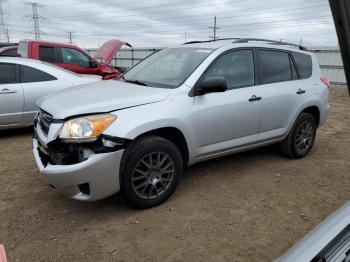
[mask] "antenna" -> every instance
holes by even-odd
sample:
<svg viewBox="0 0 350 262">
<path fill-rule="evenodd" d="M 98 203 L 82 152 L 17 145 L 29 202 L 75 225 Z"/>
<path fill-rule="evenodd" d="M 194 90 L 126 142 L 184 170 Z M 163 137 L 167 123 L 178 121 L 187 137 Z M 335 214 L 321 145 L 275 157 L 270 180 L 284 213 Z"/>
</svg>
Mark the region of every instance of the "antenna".
<svg viewBox="0 0 350 262">
<path fill-rule="evenodd" d="M 33 19 L 34 27 L 34 32 L 35 38 L 36 40 L 40 40 L 40 34 L 41 32 L 39 26 L 41 20 L 44 20 L 48 18 L 42 16 L 38 14 L 38 8 L 42 7 L 44 6 L 35 2 L 25 2 L 25 5 L 31 6 L 32 8 L 32 14 L 30 15 L 26 15 L 26 17 L 31 19 L 32 21 Z"/>
</svg>

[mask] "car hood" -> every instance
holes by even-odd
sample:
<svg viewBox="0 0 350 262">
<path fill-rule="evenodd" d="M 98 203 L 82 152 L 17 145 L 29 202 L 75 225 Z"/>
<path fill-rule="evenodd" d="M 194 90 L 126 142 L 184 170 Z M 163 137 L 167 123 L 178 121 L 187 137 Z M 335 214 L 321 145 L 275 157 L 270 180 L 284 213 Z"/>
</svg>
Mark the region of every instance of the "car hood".
<svg viewBox="0 0 350 262">
<path fill-rule="evenodd" d="M 75 85 L 80 85 L 93 82 L 101 81 L 102 79 L 102 77 L 97 75 L 85 75 L 81 74 L 83 75 L 78 75 L 78 76 L 77 80 L 72 84 Z"/>
<path fill-rule="evenodd" d="M 127 46 L 131 47 L 131 45 L 127 43 L 116 39 L 112 39 L 104 43 L 96 52 L 94 56 L 97 60 L 101 60 L 102 64 L 109 64 L 115 56 L 118 51 L 120 50 L 123 45 L 127 45 Z"/>
<path fill-rule="evenodd" d="M 162 101 L 162 100 L 166 99 L 169 93 L 169 89 L 165 89 L 142 86 L 114 80 L 107 80 L 73 87 L 50 95 L 38 101 L 38 107 L 49 113 L 56 119 L 63 119 L 74 116 L 88 114 L 109 112 L 131 107 Z"/>
</svg>

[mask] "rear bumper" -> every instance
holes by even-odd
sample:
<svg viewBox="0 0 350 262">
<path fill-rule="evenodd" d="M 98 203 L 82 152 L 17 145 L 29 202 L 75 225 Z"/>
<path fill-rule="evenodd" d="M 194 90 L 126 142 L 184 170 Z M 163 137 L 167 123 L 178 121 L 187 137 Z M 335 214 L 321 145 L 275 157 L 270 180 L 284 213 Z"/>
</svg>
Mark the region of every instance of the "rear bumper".
<svg viewBox="0 0 350 262">
<path fill-rule="evenodd" d="M 84 201 L 96 201 L 108 197 L 120 191 L 119 172 L 122 156 L 124 151 L 123 149 L 113 152 L 106 153 L 92 154 L 84 161 L 76 164 L 66 165 L 52 165 L 48 163 L 46 166 L 40 156 L 39 151 L 39 143 L 37 139 L 33 137 L 33 152 L 37 166 L 47 183 L 63 194 L 73 199 Z"/>
<path fill-rule="evenodd" d="M 330 109 L 330 105 L 328 102 L 325 107 L 322 111 L 321 113 L 320 111 L 320 116 L 319 127 L 323 125 L 325 122 L 329 114 Z"/>
</svg>

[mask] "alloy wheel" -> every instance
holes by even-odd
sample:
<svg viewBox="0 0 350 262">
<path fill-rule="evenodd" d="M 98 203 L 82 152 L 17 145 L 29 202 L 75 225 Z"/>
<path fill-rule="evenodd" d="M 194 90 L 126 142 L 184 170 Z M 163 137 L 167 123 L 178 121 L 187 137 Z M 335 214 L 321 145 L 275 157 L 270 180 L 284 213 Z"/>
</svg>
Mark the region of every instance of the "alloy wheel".
<svg viewBox="0 0 350 262">
<path fill-rule="evenodd" d="M 302 154 L 308 150 L 309 150 L 310 146 L 311 146 L 314 134 L 313 126 L 309 121 L 305 121 L 301 123 L 296 133 L 295 140 L 295 147 L 296 151 L 300 154 Z"/>
<path fill-rule="evenodd" d="M 143 199 L 153 199 L 158 197 L 165 193 L 171 184 L 174 178 L 175 166 L 174 162 L 169 155 L 163 152 L 152 152 L 142 157 L 137 163 L 132 173 L 132 187 L 135 194 L 139 197 Z"/>
</svg>

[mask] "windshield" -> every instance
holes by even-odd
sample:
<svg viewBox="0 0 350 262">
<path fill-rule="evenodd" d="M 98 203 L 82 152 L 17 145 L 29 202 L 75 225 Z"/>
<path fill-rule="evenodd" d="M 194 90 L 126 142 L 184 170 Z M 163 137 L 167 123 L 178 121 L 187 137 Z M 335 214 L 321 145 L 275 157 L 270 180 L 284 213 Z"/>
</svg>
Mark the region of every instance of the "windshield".
<svg viewBox="0 0 350 262">
<path fill-rule="evenodd" d="M 180 48 L 171 48 L 160 51 L 142 61 L 126 73 L 122 78 L 125 81 L 141 85 L 165 88 L 175 88 L 181 85 L 191 74 L 208 56 L 214 49 L 182 47 Z"/>
</svg>

